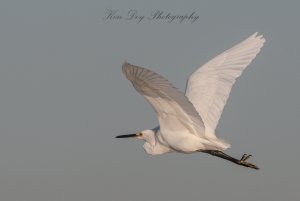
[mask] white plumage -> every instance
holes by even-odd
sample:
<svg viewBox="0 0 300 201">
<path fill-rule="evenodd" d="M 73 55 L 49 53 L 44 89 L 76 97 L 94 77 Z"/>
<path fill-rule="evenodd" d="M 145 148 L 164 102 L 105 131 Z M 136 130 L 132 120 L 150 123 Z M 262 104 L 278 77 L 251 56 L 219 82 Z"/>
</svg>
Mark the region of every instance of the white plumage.
<svg viewBox="0 0 300 201">
<path fill-rule="evenodd" d="M 190 76 L 187 83 L 186 95 L 193 104 L 196 110 L 197 110 L 203 121 L 205 126 L 205 133 L 208 137 L 215 138 L 215 129 L 217 125 L 224 107 L 229 96 L 232 87 L 236 80 L 259 52 L 265 41 L 262 35 L 258 36 L 257 37 L 257 32 L 245 40 L 212 59 L 194 72 Z"/>
<path fill-rule="evenodd" d="M 131 81 L 135 89 L 151 104 L 157 115 L 159 126 L 155 129 L 143 131 L 133 135 L 125 135 L 116 137 L 126 137 L 133 136 L 146 140 L 144 147 L 147 153 L 155 155 L 173 151 L 188 153 L 205 150 L 224 150 L 230 147 L 230 145 L 217 137 L 215 134 L 215 130 L 232 87 L 236 80 L 259 52 L 265 41 L 262 35 L 257 36 L 257 32 L 245 40 L 217 56 L 205 64 L 190 75 L 187 84 L 185 95 L 173 86 L 170 82 L 160 75 L 145 68 L 132 65 L 128 63 L 123 64 L 122 69 L 127 79 Z"/>
</svg>

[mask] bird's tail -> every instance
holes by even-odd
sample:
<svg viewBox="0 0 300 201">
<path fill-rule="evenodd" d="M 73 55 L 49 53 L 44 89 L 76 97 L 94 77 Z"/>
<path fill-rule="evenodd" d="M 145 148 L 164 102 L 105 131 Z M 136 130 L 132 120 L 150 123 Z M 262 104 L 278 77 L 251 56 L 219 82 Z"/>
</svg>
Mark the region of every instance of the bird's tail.
<svg viewBox="0 0 300 201">
<path fill-rule="evenodd" d="M 217 138 L 211 138 L 213 139 L 209 139 L 210 144 L 208 145 L 211 146 L 211 149 L 216 150 L 224 151 L 225 150 L 229 148 L 230 148 L 231 145 L 225 141 L 221 139 Z"/>
</svg>

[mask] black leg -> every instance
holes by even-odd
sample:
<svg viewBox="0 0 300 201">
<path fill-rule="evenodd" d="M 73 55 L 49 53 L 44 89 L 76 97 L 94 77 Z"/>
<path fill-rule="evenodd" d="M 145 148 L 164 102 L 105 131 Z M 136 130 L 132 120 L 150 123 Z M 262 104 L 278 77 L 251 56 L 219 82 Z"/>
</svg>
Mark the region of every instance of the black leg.
<svg viewBox="0 0 300 201">
<path fill-rule="evenodd" d="M 199 152 L 202 152 L 207 153 L 211 155 L 219 157 L 232 162 L 236 164 L 251 168 L 256 169 L 258 170 L 259 168 L 255 165 L 247 162 L 246 160 L 250 158 L 252 156 L 250 155 L 244 154 L 240 160 L 239 160 L 228 155 L 221 151 L 215 150 L 199 150 Z"/>
</svg>

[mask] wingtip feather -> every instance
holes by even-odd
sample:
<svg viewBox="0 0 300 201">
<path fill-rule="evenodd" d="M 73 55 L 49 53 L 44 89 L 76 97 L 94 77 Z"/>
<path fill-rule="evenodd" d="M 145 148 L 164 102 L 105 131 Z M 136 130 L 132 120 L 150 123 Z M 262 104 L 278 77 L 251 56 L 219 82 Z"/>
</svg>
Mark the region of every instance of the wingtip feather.
<svg viewBox="0 0 300 201">
<path fill-rule="evenodd" d="M 131 64 L 126 61 L 122 64 L 122 71 L 124 75 L 128 78 L 128 73 L 130 72 L 128 72 L 130 68 L 128 67 L 133 66 Z"/>
<path fill-rule="evenodd" d="M 252 36 L 253 38 L 259 41 L 259 42 L 263 44 L 263 42 L 264 44 L 266 40 L 265 39 L 263 35 L 261 34 L 262 35 L 258 35 L 258 32 L 255 32 Z"/>
</svg>

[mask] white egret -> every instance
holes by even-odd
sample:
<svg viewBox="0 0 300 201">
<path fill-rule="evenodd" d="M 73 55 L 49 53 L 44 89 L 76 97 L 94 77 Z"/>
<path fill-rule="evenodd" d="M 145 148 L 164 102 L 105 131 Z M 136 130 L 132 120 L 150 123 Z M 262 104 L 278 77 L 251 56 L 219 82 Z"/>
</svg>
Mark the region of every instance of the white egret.
<svg viewBox="0 0 300 201">
<path fill-rule="evenodd" d="M 151 104 L 157 115 L 159 126 L 153 129 L 146 130 L 133 134 L 116 136 L 116 138 L 126 138 L 131 137 L 144 140 L 144 148 L 147 153 L 153 155 L 158 155 L 174 151 L 183 153 L 204 152 L 230 161 L 242 166 L 259 169 L 256 165 L 246 162 L 252 156 L 244 154 L 241 159 L 236 159 L 222 152 L 229 148 L 230 144 L 219 138 L 215 134 L 215 130 L 233 85 L 242 72 L 251 62 L 259 52 L 265 41 L 262 35 L 255 34 L 217 56 L 192 73 L 188 78 L 185 95 L 177 89 L 166 79 L 160 75 L 145 68 L 132 65 L 126 62 L 123 64 L 122 69 L 127 79 L 131 81 L 135 89 Z"/>
</svg>

